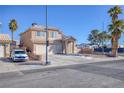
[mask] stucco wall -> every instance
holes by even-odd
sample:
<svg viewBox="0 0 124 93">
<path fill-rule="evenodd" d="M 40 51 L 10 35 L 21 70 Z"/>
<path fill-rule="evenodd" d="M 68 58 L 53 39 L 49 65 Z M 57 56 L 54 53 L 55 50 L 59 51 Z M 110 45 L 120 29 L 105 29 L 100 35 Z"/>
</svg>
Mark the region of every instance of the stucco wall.
<svg viewBox="0 0 124 93">
<path fill-rule="evenodd" d="M 46 48 L 45 44 L 46 42 L 46 38 L 45 36 L 41 37 L 43 36 L 37 36 L 37 31 L 38 31 L 42 32 L 41 31 L 45 32 L 45 31 L 44 29 L 38 30 L 40 29 L 36 29 L 32 28 L 34 29 L 29 29 L 25 32 L 22 34 L 21 35 L 21 40 L 24 44 L 24 46 L 29 48 L 31 49 L 33 54 L 37 55 L 41 55 L 46 53 Z M 63 53 L 64 48 L 62 42 L 61 43 L 62 37 L 62 33 L 60 31 L 52 29 L 48 29 L 48 37 L 49 43 L 48 50 L 48 54 L 50 54 Z M 68 51 L 72 53 L 73 44 L 71 42 L 69 45 Z M 56 32 L 56 38 L 52 38 L 50 35 L 51 32 Z M 75 48 L 74 46 L 74 51 L 75 49 Z M 75 46 L 75 42 L 74 45 Z"/>
<path fill-rule="evenodd" d="M 24 32 L 21 36 L 20 41 L 23 43 L 24 47 L 29 48 L 32 50 L 33 53 L 33 47 L 32 40 L 31 42 L 33 32 L 29 30 L 29 31 Z"/>
</svg>

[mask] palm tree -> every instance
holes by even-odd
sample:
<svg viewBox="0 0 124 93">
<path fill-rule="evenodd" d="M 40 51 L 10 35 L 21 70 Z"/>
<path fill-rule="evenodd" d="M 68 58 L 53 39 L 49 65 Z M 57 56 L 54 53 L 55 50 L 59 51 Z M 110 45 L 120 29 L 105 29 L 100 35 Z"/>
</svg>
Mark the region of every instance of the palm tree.
<svg viewBox="0 0 124 93">
<path fill-rule="evenodd" d="M 17 21 L 14 19 L 12 19 L 9 24 L 9 29 L 11 30 L 12 36 L 12 43 L 14 39 L 14 32 L 17 30 L 18 26 Z"/>
<path fill-rule="evenodd" d="M 113 6 L 115 7 L 111 8 L 110 9 L 108 12 L 108 13 L 112 19 L 112 22 L 109 26 L 109 31 L 111 32 L 111 36 L 112 50 L 112 54 L 113 56 L 117 56 L 118 42 L 119 38 L 120 38 L 124 28 L 124 21 L 119 19 L 118 20 L 118 15 L 121 14 L 122 14 L 122 9 L 118 6 Z"/>
</svg>

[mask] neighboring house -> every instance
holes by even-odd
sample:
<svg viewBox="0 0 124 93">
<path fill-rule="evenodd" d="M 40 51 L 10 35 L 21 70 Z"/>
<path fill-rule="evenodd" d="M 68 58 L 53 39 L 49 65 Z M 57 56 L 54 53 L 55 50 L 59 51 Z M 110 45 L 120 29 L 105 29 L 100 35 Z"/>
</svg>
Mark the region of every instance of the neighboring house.
<svg viewBox="0 0 124 93">
<path fill-rule="evenodd" d="M 10 54 L 10 42 L 11 42 L 10 38 L 8 34 L 0 34 L 0 57 L 8 57 Z"/>
<path fill-rule="evenodd" d="M 31 50 L 32 53 L 36 55 L 42 55 L 46 53 L 45 50 L 46 52 L 46 37 L 45 37 L 46 35 L 45 28 L 46 30 L 45 26 L 34 24 L 33 23 L 32 27 L 31 27 L 24 32 L 20 34 L 20 46 L 22 47 L 26 47 L 26 49 Z M 49 43 L 48 50 L 48 54 L 70 54 L 75 53 L 75 45 L 76 47 L 75 43 L 76 39 L 74 37 L 70 36 L 65 36 L 59 29 L 51 27 L 48 27 L 48 39 Z"/>
</svg>

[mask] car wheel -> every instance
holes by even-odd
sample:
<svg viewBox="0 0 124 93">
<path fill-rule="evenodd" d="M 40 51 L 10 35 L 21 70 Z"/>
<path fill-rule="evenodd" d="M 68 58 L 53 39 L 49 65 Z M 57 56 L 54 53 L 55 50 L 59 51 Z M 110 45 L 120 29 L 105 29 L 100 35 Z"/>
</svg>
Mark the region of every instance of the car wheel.
<svg viewBox="0 0 124 93">
<path fill-rule="evenodd" d="M 14 58 L 12 58 L 12 62 L 15 62 Z"/>
</svg>

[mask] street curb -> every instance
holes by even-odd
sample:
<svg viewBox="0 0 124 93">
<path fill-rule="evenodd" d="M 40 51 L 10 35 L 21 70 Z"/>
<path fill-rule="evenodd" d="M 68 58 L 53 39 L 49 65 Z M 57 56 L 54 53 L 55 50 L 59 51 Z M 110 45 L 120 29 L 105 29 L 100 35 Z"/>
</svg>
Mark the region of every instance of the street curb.
<svg viewBox="0 0 124 93">
<path fill-rule="evenodd" d="M 12 77 L 16 77 L 16 76 L 22 76 L 26 74 L 30 74 L 30 73 L 36 73 L 36 72 L 45 72 L 46 71 L 56 70 L 56 69 L 66 69 L 70 67 L 72 68 L 76 66 L 82 66 L 82 65 L 86 65 L 87 64 L 87 65 L 94 64 L 94 63 L 108 63 L 108 61 L 109 61 L 110 64 L 111 62 L 117 62 L 118 63 L 118 62 L 121 62 L 124 61 L 124 59 L 120 59 L 120 60 L 112 60 L 110 61 L 108 60 L 108 61 L 101 61 L 101 62 L 98 62 L 98 61 L 92 63 L 90 62 L 90 63 L 78 63 L 78 64 L 71 64 L 71 65 L 53 66 L 53 67 L 40 68 L 40 69 L 20 70 L 21 71 L 5 72 L 5 73 L 0 73 L 0 79 L 6 79 L 6 78 L 10 78 L 11 77 L 12 78 Z M 117 61 L 118 61 L 118 62 Z"/>
</svg>

